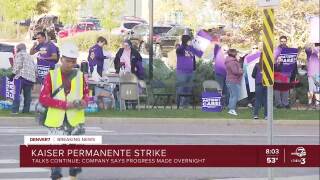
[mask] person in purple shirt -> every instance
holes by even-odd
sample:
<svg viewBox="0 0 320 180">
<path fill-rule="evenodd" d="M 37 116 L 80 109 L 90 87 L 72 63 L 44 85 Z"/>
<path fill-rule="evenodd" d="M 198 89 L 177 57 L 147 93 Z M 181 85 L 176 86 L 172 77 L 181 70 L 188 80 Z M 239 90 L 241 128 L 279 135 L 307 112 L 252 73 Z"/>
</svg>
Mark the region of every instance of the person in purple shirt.
<svg viewBox="0 0 320 180">
<path fill-rule="evenodd" d="M 319 106 L 320 104 L 320 96 L 318 87 L 316 86 L 316 82 L 320 83 L 320 62 L 319 58 L 320 54 L 320 44 L 316 42 L 315 46 L 307 47 L 306 46 L 305 51 L 307 56 L 308 82 L 309 86 L 308 97 L 308 105 L 312 107 L 312 103 L 314 96 L 316 101 L 315 106 Z"/>
<path fill-rule="evenodd" d="M 225 57 L 226 59 L 228 49 L 229 49 L 227 45 L 225 45 L 221 47 L 220 44 L 215 44 L 214 49 L 214 54 L 213 58 L 215 62 L 214 65 L 215 79 L 218 83 L 222 89 L 223 99 L 223 103 L 225 106 L 228 105 L 229 94 L 228 89 L 226 85 L 226 74 Z"/>
<path fill-rule="evenodd" d="M 287 37 L 285 36 L 280 36 L 280 45 L 275 49 L 274 54 L 274 60 L 275 62 L 274 67 L 274 71 L 277 72 L 281 72 L 282 70 L 282 61 L 280 57 L 281 52 L 283 48 L 288 48 L 287 43 Z M 290 108 L 289 103 L 289 99 L 288 101 L 289 95 L 289 90 L 287 91 L 274 90 L 275 102 L 277 108 L 281 108 L 285 107 L 288 109 Z"/>
<path fill-rule="evenodd" d="M 196 69 L 196 64 L 195 55 L 200 55 L 200 51 L 192 47 L 191 42 L 191 36 L 187 35 L 182 35 L 181 40 L 181 45 L 178 46 L 176 50 L 177 59 L 176 78 L 177 90 L 176 88 L 177 94 L 191 94 L 193 81 L 194 77 L 194 72 Z M 185 108 L 187 107 L 189 103 L 189 99 L 184 97 L 182 97 L 180 102 L 183 107 Z"/>
<path fill-rule="evenodd" d="M 49 39 L 48 41 L 44 32 L 38 32 L 36 36 L 37 41 L 35 42 L 33 46 L 30 50 L 30 55 L 33 55 L 38 52 L 39 53 L 37 58 L 39 62 L 40 61 L 43 61 L 47 63 L 50 67 L 52 69 L 54 69 L 55 65 L 59 60 L 59 50 L 57 46 L 52 42 Z"/>
<path fill-rule="evenodd" d="M 97 71 L 100 76 L 102 76 L 104 61 L 104 59 L 108 58 L 112 58 L 110 57 L 112 56 L 108 57 L 105 55 L 104 56 L 103 47 L 105 45 L 107 45 L 107 41 L 104 37 L 100 36 L 97 40 L 97 43 L 89 49 L 88 61 L 89 63 L 90 73 L 92 73 L 94 69 L 95 66 L 97 66 Z"/>
<path fill-rule="evenodd" d="M 33 47 L 31 47 L 30 51 L 30 55 L 35 55 L 33 54 L 38 53 L 37 58 L 37 80 L 41 85 L 43 81 L 45 76 L 46 76 L 50 69 L 54 69 L 59 60 L 59 50 L 57 46 L 55 46 L 55 44 L 49 40 L 48 41 L 44 32 L 38 32 L 36 36 L 37 41 L 34 43 Z"/>
</svg>

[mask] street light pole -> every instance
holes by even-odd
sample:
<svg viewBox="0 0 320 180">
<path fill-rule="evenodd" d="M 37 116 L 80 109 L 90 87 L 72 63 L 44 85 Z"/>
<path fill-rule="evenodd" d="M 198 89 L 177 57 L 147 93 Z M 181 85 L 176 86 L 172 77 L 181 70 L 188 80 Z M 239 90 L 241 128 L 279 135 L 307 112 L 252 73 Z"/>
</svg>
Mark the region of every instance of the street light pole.
<svg viewBox="0 0 320 180">
<path fill-rule="evenodd" d="M 134 0 L 134 16 L 136 17 L 137 16 L 136 11 L 136 0 Z"/>
<path fill-rule="evenodd" d="M 153 78 L 153 0 L 149 0 L 149 43 L 146 44 L 149 44 L 149 80 L 151 81 Z"/>
</svg>

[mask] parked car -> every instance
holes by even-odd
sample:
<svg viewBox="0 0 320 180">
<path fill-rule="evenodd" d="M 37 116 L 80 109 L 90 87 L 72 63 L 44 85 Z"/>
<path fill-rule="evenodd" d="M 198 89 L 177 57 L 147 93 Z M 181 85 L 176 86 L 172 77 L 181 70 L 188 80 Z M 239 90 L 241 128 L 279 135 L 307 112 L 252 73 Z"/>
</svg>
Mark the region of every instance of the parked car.
<svg viewBox="0 0 320 180">
<path fill-rule="evenodd" d="M 36 38 L 36 34 L 39 32 L 45 32 L 50 39 L 55 41 L 57 40 L 56 35 L 60 30 L 63 27 L 61 22 L 59 22 L 59 20 L 58 16 L 52 15 L 44 15 L 37 17 L 32 20 L 29 27 L 29 33 L 30 39 L 35 40 Z"/>
<path fill-rule="evenodd" d="M 168 52 L 173 49 L 174 49 L 176 44 L 179 43 L 180 40 L 185 31 L 188 30 L 192 32 L 192 30 L 184 26 L 174 25 L 157 25 L 153 27 L 153 43 L 154 55 L 157 57 L 165 56 L 166 57 Z M 132 42 L 135 47 L 141 52 L 147 54 L 149 51 L 150 44 L 149 41 L 149 26 L 147 25 L 138 25 L 133 28 L 131 32 L 128 33 L 128 37 Z"/>
<path fill-rule="evenodd" d="M 141 48 L 141 46 L 149 45 L 149 25 L 147 24 L 139 24 L 141 25 L 137 25 L 129 32 L 128 33 L 126 38 L 131 40 L 136 47 Z M 153 42 L 156 44 L 158 44 L 161 36 L 162 35 L 168 32 L 172 27 L 173 26 L 167 25 L 155 25 L 157 26 L 153 26 Z"/>
<path fill-rule="evenodd" d="M 72 26 L 67 26 L 62 30 L 58 33 L 59 38 L 64 38 L 70 36 L 72 36 L 79 33 L 90 31 L 94 31 L 98 30 L 97 26 L 94 23 L 90 22 L 81 22 L 76 25 Z"/>
<path fill-rule="evenodd" d="M 7 69 L 11 67 L 12 67 L 13 63 L 14 53 L 15 55 L 14 45 L 6 44 L 4 43 L 0 43 L 0 69 Z"/>
<path fill-rule="evenodd" d="M 131 29 L 137 25 L 144 24 L 148 23 L 146 21 L 140 18 L 132 16 L 124 16 L 122 19 L 119 27 L 112 30 L 111 33 L 115 35 L 119 35 L 126 36 L 129 31 L 130 33 Z"/>
<path fill-rule="evenodd" d="M 161 37 L 159 41 L 160 42 L 159 44 L 161 48 L 161 53 L 165 56 L 167 56 L 167 53 L 176 47 L 177 44 L 180 44 L 181 38 L 182 35 L 187 31 L 189 32 L 192 38 L 193 38 L 193 30 L 185 26 L 176 25 L 171 29 L 168 32 L 162 36 Z"/>
<path fill-rule="evenodd" d="M 80 18 L 80 22 L 90 22 L 94 23 L 94 24 L 97 29 L 97 30 L 101 30 L 101 28 L 102 30 L 101 23 L 100 19 L 96 18 L 97 17 L 93 17 L 89 16 L 91 17 L 84 17 Z"/>
</svg>

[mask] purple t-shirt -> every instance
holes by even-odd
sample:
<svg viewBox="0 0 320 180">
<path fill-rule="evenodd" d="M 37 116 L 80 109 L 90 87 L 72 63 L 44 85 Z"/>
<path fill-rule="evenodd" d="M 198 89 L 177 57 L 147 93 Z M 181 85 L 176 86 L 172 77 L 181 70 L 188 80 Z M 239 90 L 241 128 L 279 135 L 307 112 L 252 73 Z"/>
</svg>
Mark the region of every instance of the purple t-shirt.
<svg viewBox="0 0 320 180">
<path fill-rule="evenodd" d="M 199 51 L 198 51 L 194 48 L 192 46 L 188 46 L 186 47 L 182 45 L 180 45 L 177 49 L 177 73 L 192 73 L 195 69 L 195 55 L 198 55 Z"/>
<path fill-rule="evenodd" d="M 56 53 L 58 56 L 59 52 L 58 47 L 56 46 L 51 42 L 46 42 L 41 44 L 39 44 L 36 48 L 35 46 L 35 51 L 38 52 L 38 58 L 37 56 L 38 61 L 47 61 L 50 66 L 53 67 L 58 61 L 58 59 L 45 59 L 51 57 L 53 53 Z"/>
<path fill-rule="evenodd" d="M 92 73 L 94 66 L 98 65 L 97 66 L 97 68 L 102 70 L 103 69 L 104 59 L 105 58 L 103 52 L 103 48 L 101 47 L 97 44 L 93 46 L 89 49 L 88 63 L 89 61 L 90 70 Z"/>
<path fill-rule="evenodd" d="M 308 75 L 309 77 L 314 76 L 319 76 L 320 74 L 320 61 L 318 55 L 319 57 L 319 52 L 320 50 L 318 46 L 316 49 L 315 47 L 313 53 L 311 48 L 307 48 L 305 51 L 307 55 L 307 61 Z"/>
<path fill-rule="evenodd" d="M 223 50 L 220 46 L 216 44 L 214 48 L 214 52 L 215 68 L 214 66 L 215 70 L 215 73 L 223 76 L 226 77 L 226 73 L 225 58 Z"/>
</svg>

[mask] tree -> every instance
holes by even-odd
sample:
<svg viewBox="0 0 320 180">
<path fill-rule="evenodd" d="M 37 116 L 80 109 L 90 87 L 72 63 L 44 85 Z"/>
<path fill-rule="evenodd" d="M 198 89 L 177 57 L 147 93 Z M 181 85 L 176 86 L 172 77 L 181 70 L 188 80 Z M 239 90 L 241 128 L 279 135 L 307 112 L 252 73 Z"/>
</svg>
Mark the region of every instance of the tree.
<svg viewBox="0 0 320 180">
<path fill-rule="evenodd" d="M 78 21 L 78 12 L 79 6 L 85 1 L 83 0 L 54 0 L 54 3 L 57 3 L 59 6 L 59 10 L 58 8 L 60 20 L 64 23 L 73 25 L 77 23 Z"/>
<path fill-rule="evenodd" d="M 9 0 L 5 1 L 0 1 L 0 13 L 3 17 L 5 21 L 11 21 L 13 22 L 19 20 L 26 19 L 32 17 L 35 13 L 36 6 L 37 2 L 37 0 Z"/>
<path fill-rule="evenodd" d="M 0 1 L 0 15 L 5 23 L 9 23 L 9 24 L 22 20 L 27 19 L 31 17 L 35 14 L 36 4 L 37 4 L 37 0 L 11 0 L 3 1 L 4 0 Z M 16 23 L 16 35 L 18 39 L 20 36 L 20 32 L 19 23 Z"/>
<path fill-rule="evenodd" d="M 38 15 L 42 14 L 47 13 L 51 10 L 51 0 L 41 0 L 36 4 L 36 8 L 35 10 Z"/>
<path fill-rule="evenodd" d="M 280 8 L 275 8 L 275 32 L 276 36 L 286 35 L 291 43 L 292 46 L 303 46 L 307 42 L 308 32 L 308 21 L 307 17 L 314 14 L 319 14 L 319 0 L 310 0 L 306 1 L 300 0 L 281 0 Z M 236 36 L 241 36 L 244 38 L 249 38 L 251 44 L 261 42 L 262 36 L 262 8 L 257 7 L 255 0 L 220 0 L 217 5 L 215 9 L 219 10 L 226 20 L 233 26 L 232 30 Z"/>
<path fill-rule="evenodd" d="M 101 25 L 108 30 L 109 33 L 108 40 L 110 43 L 110 38 L 111 30 L 119 25 L 119 18 L 121 14 L 124 9 L 124 0 L 93 0 L 94 7 L 93 8 L 94 15 L 101 19 Z"/>
<path fill-rule="evenodd" d="M 156 0 L 155 3 L 154 17 L 155 21 L 159 22 L 172 21 L 172 18 L 168 17 L 168 16 L 172 15 L 176 15 L 177 12 L 182 12 L 182 14 L 183 18 L 181 23 L 188 26 L 193 29 L 195 30 L 197 29 L 204 24 L 204 19 L 200 17 L 202 12 L 205 5 L 206 0 L 196 0 L 198 1 L 192 0 Z"/>
</svg>

